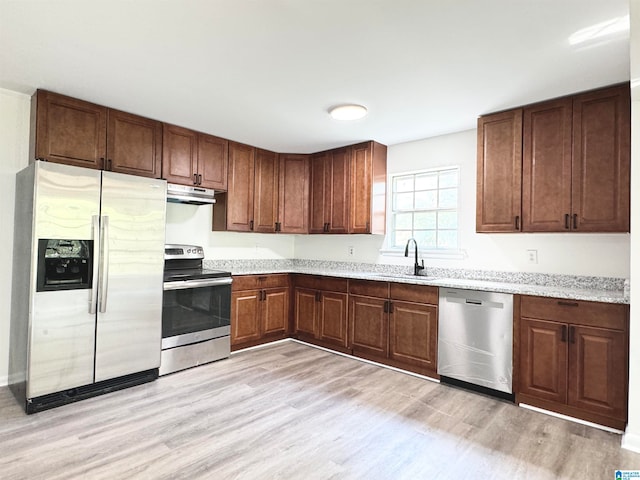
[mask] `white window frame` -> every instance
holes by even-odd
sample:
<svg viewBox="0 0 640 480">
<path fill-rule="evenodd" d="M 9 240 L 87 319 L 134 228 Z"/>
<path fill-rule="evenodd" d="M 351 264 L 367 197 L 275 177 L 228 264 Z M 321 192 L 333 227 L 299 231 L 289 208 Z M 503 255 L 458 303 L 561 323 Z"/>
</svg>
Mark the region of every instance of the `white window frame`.
<svg viewBox="0 0 640 480">
<path fill-rule="evenodd" d="M 389 173 L 387 180 L 387 190 L 388 194 L 387 203 L 387 233 L 382 247 L 380 251 L 381 255 L 390 256 L 404 256 L 404 246 L 391 246 L 392 240 L 394 233 L 394 219 L 395 213 L 393 210 L 393 182 L 395 177 L 428 173 L 440 172 L 450 170 L 457 170 L 458 174 L 458 179 L 457 190 L 458 188 L 457 202 L 455 208 L 458 217 L 457 234 L 457 248 L 419 248 L 419 254 L 421 258 L 460 259 L 465 258 L 464 250 L 461 249 L 461 235 L 460 214 L 461 182 L 462 169 L 460 165 L 443 165 L 436 167 L 409 171 Z M 445 210 L 452 210 L 451 207 Z"/>
</svg>

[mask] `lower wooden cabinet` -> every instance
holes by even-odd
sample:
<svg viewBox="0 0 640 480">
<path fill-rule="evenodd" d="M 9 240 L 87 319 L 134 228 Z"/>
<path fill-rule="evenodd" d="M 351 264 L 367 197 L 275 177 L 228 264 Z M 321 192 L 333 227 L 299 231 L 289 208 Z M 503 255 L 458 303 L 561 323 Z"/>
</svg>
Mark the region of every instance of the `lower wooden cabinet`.
<svg viewBox="0 0 640 480">
<path fill-rule="evenodd" d="M 296 275 L 294 282 L 294 305 L 295 333 L 298 338 L 342 351 L 347 352 L 347 340 L 348 300 L 347 287 L 348 281 L 344 279 L 306 275 Z"/>
<path fill-rule="evenodd" d="M 232 292 L 231 321 L 231 345 L 234 350 L 286 337 L 289 332 L 290 290 L 288 274 L 276 274 L 274 275 L 251 275 L 234 277 Z"/>
<path fill-rule="evenodd" d="M 523 296 L 521 302 L 520 339 L 520 386 L 517 395 L 517 401 L 624 430 L 627 417 L 628 351 L 628 306 L 624 305 Z"/>
<path fill-rule="evenodd" d="M 438 292 L 436 287 L 361 280 L 351 280 L 349 285 L 350 345 L 354 355 L 431 376 L 436 376 L 437 348 L 437 310 Z"/>
</svg>

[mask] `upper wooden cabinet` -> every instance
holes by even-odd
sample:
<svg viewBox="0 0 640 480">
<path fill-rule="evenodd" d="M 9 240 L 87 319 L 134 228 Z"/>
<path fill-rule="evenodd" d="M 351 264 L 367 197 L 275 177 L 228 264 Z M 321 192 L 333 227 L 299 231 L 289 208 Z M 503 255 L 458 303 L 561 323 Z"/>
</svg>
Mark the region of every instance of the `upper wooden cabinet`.
<svg viewBox="0 0 640 480">
<path fill-rule="evenodd" d="M 310 223 L 309 233 L 348 233 L 349 197 L 350 190 L 349 173 L 349 148 L 341 148 L 334 150 L 323 152 L 312 155 L 311 164 Z"/>
<path fill-rule="evenodd" d="M 528 106 L 514 110 L 480 117 L 478 126 L 477 231 L 482 232 L 625 232 L 629 231 L 630 214 L 630 94 L 628 85 L 619 85 Z"/>
<path fill-rule="evenodd" d="M 309 155 L 285 154 L 279 154 L 279 190 L 278 213 L 278 231 L 283 233 L 304 234 L 309 233 L 309 184 L 310 180 L 309 163 Z"/>
<path fill-rule="evenodd" d="M 476 228 L 478 232 L 512 232 L 519 231 L 521 227 L 522 142 L 522 108 L 512 111 L 483 116 L 478 119 L 477 138 L 477 195 Z"/>
<path fill-rule="evenodd" d="M 572 207 L 570 229 L 585 232 L 628 232 L 630 227 L 630 110 L 630 95 L 629 84 L 575 96 L 573 100 Z"/>
<path fill-rule="evenodd" d="M 162 142 L 162 124 L 156 121 L 39 89 L 32 98 L 32 121 L 35 125 L 31 133 L 31 158 L 78 166 L 156 178 L 161 177 Z"/>
<path fill-rule="evenodd" d="M 312 155 L 311 164 L 311 185 L 309 207 L 310 226 L 309 233 L 376 233 L 381 234 L 385 233 L 386 189 L 386 146 L 373 142 L 365 143 L 323 152 Z"/>
<path fill-rule="evenodd" d="M 387 147 L 376 142 L 367 142 L 351 147 L 350 169 L 351 181 L 350 204 L 349 233 L 376 234 L 384 234 L 386 227 L 386 167 Z"/>
<path fill-rule="evenodd" d="M 168 182 L 186 185 L 194 185 L 212 189 L 225 191 L 227 187 L 228 141 L 224 139 L 168 124 L 163 124 L 163 153 L 162 170 L 163 176 Z"/>
<path fill-rule="evenodd" d="M 277 231 L 279 190 L 279 168 L 278 155 L 274 152 L 258 149 L 257 148 L 255 158 L 255 188 L 253 205 L 254 231 L 270 233 Z"/>
<path fill-rule="evenodd" d="M 232 231 L 254 231 L 254 225 L 255 156 L 255 148 L 250 146 L 230 141 L 229 148 L 228 181 L 226 199 L 226 229 Z M 214 215 L 223 205 L 218 204 L 214 208 Z"/>
</svg>

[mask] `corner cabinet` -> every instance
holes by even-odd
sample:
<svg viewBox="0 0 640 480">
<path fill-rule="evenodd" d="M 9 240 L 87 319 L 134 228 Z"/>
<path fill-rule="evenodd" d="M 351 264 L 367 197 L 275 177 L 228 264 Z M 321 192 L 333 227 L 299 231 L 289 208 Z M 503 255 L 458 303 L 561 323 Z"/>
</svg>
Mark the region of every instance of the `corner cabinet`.
<svg viewBox="0 0 640 480">
<path fill-rule="evenodd" d="M 348 295 L 348 279 L 334 278 L 307 275 L 294 275 L 294 306 L 295 334 L 299 339 L 347 353 L 351 353 L 347 347 Z"/>
<path fill-rule="evenodd" d="M 628 305 L 610 304 L 539 297 L 523 296 L 521 300 L 520 341 L 520 378 L 516 401 L 619 429 L 625 429 L 627 417 L 628 352 Z"/>
<path fill-rule="evenodd" d="M 386 161 L 387 149 L 384 145 L 371 141 L 364 143 L 318 153 L 311 156 L 311 171 L 309 213 L 310 222 L 309 233 L 372 234 L 384 234 L 386 223 Z"/>
<path fill-rule="evenodd" d="M 480 117 L 478 123 L 477 232 L 629 232 L 630 221 L 630 92 L 628 83 L 548 101 L 505 112 Z"/>
<path fill-rule="evenodd" d="M 271 274 L 269 275 L 258 275 L 234 276 L 232 287 L 231 326 L 231 349 L 235 350 L 287 337 L 289 331 L 290 295 L 289 274 Z"/>
<path fill-rule="evenodd" d="M 77 166 L 155 178 L 161 178 L 162 147 L 162 124 L 157 121 L 47 91 L 38 90 L 32 98 L 31 158 Z"/>
</svg>

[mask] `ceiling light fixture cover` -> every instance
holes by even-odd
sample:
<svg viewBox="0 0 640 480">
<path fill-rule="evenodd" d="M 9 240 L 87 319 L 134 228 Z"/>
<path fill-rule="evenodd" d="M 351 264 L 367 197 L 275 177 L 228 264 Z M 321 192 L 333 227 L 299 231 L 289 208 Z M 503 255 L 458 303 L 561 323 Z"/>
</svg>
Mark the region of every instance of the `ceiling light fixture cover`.
<svg viewBox="0 0 640 480">
<path fill-rule="evenodd" d="M 329 113 L 333 119 L 338 120 L 356 120 L 362 118 L 367 114 L 367 110 L 364 106 L 355 104 L 345 104 L 336 106 L 329 109 Z"/>
</svg>

